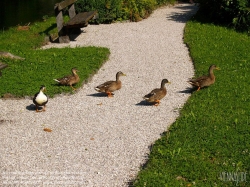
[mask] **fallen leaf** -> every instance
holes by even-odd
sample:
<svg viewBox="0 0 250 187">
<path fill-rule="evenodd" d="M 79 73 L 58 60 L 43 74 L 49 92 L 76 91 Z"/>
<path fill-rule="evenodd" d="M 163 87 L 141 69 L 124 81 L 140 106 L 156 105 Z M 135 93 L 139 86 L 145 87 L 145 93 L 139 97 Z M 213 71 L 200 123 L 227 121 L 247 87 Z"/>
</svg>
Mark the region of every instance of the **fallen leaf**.
<svg viewBox="0 0 250 187">
<path fill-rule="evenodd" d="M 52 132 L 52 130 L 48 128 L 44 128 L 43 130 L 47 132 Z"/>
<path fill-rule="evenodd" d="M 187 179 L 183 178 L 185 177 L 180 176 L 176 177 L 177 180 L 181 180 L 185 181 Z"/>
</svg>

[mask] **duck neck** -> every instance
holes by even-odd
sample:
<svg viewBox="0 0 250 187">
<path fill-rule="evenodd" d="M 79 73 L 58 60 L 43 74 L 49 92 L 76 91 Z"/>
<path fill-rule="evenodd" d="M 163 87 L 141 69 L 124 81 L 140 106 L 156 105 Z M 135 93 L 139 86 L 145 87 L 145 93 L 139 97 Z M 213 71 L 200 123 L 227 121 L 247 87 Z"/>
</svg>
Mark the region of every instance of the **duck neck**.
<svg viewBox="0 0 250 187">
<path fill-rule="evenodd" d="M 161 89 L 166 89 L 165 84 L 163 81 L 161 84 Z"/>
<path fill-rule="evenodd" d="M 116 82 L 119 82 L 119 79 L 120 75 L 118 73 L 116 76 Z"/>
<path fill-rule="evenodd" d="M 72 73 L 75 77 L 78 76 L 76 72 L 74 71 L 72 71 Z"/>
<path fill-rule="evenodd" d="M 213 68 L 210 68 L 209 70 L 209 74 L 210 78 L 214 79 L 215 77 L 213 72 Z"/>
</svg>

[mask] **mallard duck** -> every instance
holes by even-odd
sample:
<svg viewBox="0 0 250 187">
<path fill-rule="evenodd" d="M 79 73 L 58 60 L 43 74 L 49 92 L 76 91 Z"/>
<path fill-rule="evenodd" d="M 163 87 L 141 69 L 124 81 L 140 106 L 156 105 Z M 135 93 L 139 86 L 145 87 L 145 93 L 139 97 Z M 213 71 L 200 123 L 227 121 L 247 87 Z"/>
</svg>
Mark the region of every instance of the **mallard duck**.
<svg viewBox="0 0 250 187">
<path fill-rule="evenodd" d="M 77 90 L 71 85 L 73 85 L 79 82 L 80 80 L 79 76 L 78 76 L 77 72 L 80 72 L 75 68 L 73 68 L 71 69 L 72 73 L 73 74 L 65 76 L 61 78 L 55 79 L 54 80 L 60 84 L 62 85 L 66 85 L 70 86 L 73 90 Z"/>
<path fill-rule="evenodd" d="M 42 93 L 46 91 L 46 87 L 45 86 L 41 86 L 40 89 L 41 90 L 37 93 L 35 95 L 33 99 L 33 103 L 35 104 L 36 108 L 36 112 L 46 111 L 45 110 L 45 105 L 46 105 L 48 101 L 48 96 L 47 98 L 46 94 Z M 42 110 L 38 110 L 39 106 L 43 106 L 43 109 Z"/>
<path fill-rule="evenodd" d="M 170 83 L 167 79 L 163 79 L 161 82 L 161 87 L 159 88 L 154 89 L 148 94 L 143 97 L 143 99 L 144 99 L 149 102 L 152 103 L 156 103 L 153 105 L 158 106 L 160 104 L 160 100 L 164 97 L 166 96 L 167 92 L 165 85 L 167 83 L 169 83 L 170 85 Z"/>
<path fill-rule="evenodd" d="M 202 76 L 198 78 L 194 79 L 187 80 L 189 81 L 187 82 L 194 86 L 198 87 L 197 91 L 199 91 L 201 88 L 210 86 L 210 85 L 214 84 L 215 80 L 215 77 L 213 71 L 214 69 L 219 70 L 221 69 L 215 65 L 211 65 L 209 68 L 209 74 L 206 76 Z"/>
<path fill-rule="evenodd" d="M 120 79 L 119 81 L 120 76 L 126 76 L 126 74 L 125 74 L 120 71 L 116 73 L 116 80 L 114 81 L 108 81 L 96 87 L 95 88 L 96 91 L 105 93 L 109 96 L 107 97 L 112 97 L 113 95 L 112 91 L 113 92 L 120 89 L 122 85 Z"/>
</svg>

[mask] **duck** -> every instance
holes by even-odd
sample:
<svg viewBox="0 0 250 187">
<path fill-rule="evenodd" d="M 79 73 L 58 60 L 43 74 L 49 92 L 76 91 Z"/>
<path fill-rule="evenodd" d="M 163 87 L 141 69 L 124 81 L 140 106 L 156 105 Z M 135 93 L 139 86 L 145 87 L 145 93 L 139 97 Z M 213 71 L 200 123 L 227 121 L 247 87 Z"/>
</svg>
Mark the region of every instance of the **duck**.
<svg viewBox="0 0 250 187">
<path fill-rule="evenodd" d="M 46 94 L 43 93 L 46 91 L 46 88 L 43 84 L 40 88 L 40 91 L 34 95 L 33 102 L 35 104 L 36 108 L 36 112 L 38 112 L 45 111 L 45 107 L 48 101 L 48 98 Z M 38 110 L 39 106 L 43 106 L 43 109 L 42 110 Z"/>
<path fill-rule="evenodd" d="M 163 79 L 161 82 L 161 87 L 159 88 L 154 89 L 149 93 L 142 98 L 146 100 L 146 101 L 152 103 L 156 103 L 153 105 L 158 106 L 160 104 L 160 100 L 166 96 L 167 92 L 165 84 L 169 84 L 172 83 L 167 80 L 169 79 Z"/>
<path fill-rule="evenodd" d="M 77 72 L 79 72 L 76 68 L 72 68 L 71 70 L 72 74 L 70 75 L 65 76 L 61 78 L 55 79 L 53 80 L 55 81 L 62 85 L 65 85 L 69 86 L 74 90 L 76 90 L 76 88 L 75 88 L 71 85 L 77 84 L 80 80 L 79 76 L 78 76 Z"/>
<path fill-rule="evenodd" d="M 121 89 L 122 85 L 121 81 L 120 80 L 120 76 L 125 76 L 127 75 L 120 71 L 116 73 L 116 79 L 115 81 L 111 81 L 103 82 L 105 83 L 98 85 L 100 86 L 95 87 L 95 90 L 99 92 L 106 93 L 108 97 L 113 97 L 113 92 L 117 90 Z"/>
<path fill-rule="evenodd" d="M 215 76 L 213 72 L 213 70 L 220 70 L 220 68 L 213 64 L 213 65 L 210 66 L 208 71 L 209 73 L 208 75 L 204 75 L 200 77 L 193 79 L 189 79 L 187 82 L 193 86 L 198 87 L 196 91 L 199 91 L 201 88 L 210 86 L 210 85 L 214 84 L 215 80 Z"/>
</svg>

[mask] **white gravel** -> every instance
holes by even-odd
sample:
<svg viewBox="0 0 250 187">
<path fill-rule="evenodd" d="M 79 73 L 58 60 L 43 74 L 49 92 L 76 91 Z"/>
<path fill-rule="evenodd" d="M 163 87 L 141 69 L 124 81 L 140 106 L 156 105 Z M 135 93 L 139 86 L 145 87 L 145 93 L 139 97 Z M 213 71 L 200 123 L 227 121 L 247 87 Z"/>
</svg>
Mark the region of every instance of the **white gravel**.
<svg viewBox="0 0 250 187">
<path fill-rule="evenodd" d="M 46 47 L 81 46 L 101 46 L 108 47 L 111 52 L 110 58 L 102 67 L 97 74 L 74 95 L 57 97 L 49 100 L 46 112 L 34 113 L 32 100 L 28 99 L 16 100 L 0 100 L 0 142 L 0 186 L 73 186 L 96 187 L 118 187 L 127 186 L 127 182 L 136 177 L 141 165 L 146 162 L 149 151 L 149 146 L 155 142 L 160 136 L 175 120 L 178 116 L 178 109 L 182 107 L 190 94 L 182 92 L 189 86 L 186 80 L 193 76 L 194 72 L 187 48 L 183 42 L 183 31 L 186 21 L 197 11 L 197 6 L 190 4 L 178 4 L 174 6 L 159 8 L 147 19 L 140 22 L 124 23 L 118 23 L 107 25 L 90 25 L 84 29 L 85 32 L 69 44 L 52 44 Z M 127 77 L 121 77 L 123 85 L 122 89 L 116 92 L 113 98 L 101 97 L 96 96 L 94 87 L 105 81 L 115 79 L 115 74 L 119 71 L 126 73 Z M 173 84 L 167 85 L 168 94 L 158 107 L 140 104 L 142 97 L 154 88 L 160 87 L 162 78 L 166 78 Z M 52 128 L 52 133 L 43 131 L 44 127 Z"/>
</svg>

